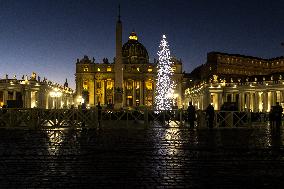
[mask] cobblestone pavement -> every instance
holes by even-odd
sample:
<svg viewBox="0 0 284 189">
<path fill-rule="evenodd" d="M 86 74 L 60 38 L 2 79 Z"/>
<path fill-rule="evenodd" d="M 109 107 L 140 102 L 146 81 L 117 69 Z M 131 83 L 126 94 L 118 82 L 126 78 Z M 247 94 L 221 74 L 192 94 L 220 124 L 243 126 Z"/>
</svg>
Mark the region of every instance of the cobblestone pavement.
<svg viewBox="0 0 284 189">
<path fill-rule="evenodd" d="M 190 130 L 186 127 L 146 127 L 132 125 L 134 126 L 122 127 L 104 128 L 100 130 L 55 130 L 51 131 L 11 130 L 0 130 L 0 188 L 205 188 L 283 188 L 284 180 L 284 161 L 283 134 L 272 136 L 269 127 L 264 126 L 251 129 L 240 128 L 228 129 L 212 129 Z"/>
</svg>

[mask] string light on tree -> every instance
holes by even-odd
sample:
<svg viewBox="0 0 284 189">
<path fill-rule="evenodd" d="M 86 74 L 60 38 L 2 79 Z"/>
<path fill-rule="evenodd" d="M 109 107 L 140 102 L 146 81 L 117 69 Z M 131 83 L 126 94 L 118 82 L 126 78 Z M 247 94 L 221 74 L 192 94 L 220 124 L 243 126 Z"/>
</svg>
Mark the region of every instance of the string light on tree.
<svg viewBox="0 0 284 189">
<path fill-rule="evenodd" d="M 157 66 L 157 80 L 155 94 L 155 102 L 156 110 L 170 110 L 172 109 L 175 84 L 172 78 L 172 77 L 174 73 L 172 67 L 173 62 L 171 60 L 170 52 L 168 42 L 166 41 L 166 37 L 167 36 L 163 35 L 159 46 L 158 57 L 159 55 L 159 60 Z"/>
</svg>

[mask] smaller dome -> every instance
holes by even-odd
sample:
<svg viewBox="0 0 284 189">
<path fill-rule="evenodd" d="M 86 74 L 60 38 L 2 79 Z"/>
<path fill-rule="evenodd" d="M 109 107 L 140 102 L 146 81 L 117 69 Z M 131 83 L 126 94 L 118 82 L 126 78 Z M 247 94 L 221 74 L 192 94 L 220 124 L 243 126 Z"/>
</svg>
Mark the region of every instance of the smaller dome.
<svg viewBox="0 0 284 189">
<path fill-rule="evenodd" d="M 142 44 L 138 42 L 138 38 L 135 32 L 131 32 L 129 38 L 128 42 L 127 42 L 123 45 L 122 50 L 123 61 L 126 63 L 131 63 L 135 64 L 140 63 L 148 63 L 149 59 L 148 53 L 146 49 Z"/>
</svg>

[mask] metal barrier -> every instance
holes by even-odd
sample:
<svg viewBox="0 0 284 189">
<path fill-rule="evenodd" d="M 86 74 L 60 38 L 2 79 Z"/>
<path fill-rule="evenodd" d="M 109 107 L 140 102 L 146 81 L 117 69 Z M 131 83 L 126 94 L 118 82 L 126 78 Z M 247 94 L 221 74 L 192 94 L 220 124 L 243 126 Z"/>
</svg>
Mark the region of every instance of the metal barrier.
<svg viewBox="0 0 284 189">
<path fill-rule="evenodd" d="M 157 111 L 148 109 L 138 110 L 99 110 L 96 108 L 83 110 L 81 109 L 38 109 L 0 109 L 0 128 L 39 128 L 43 129 L 64 128 L 96 128 L 100 126 L 115 126 L 119 124 L 122 125 L 136 125 L 140 124 L 146 126 L 150 125 L 163 126 L 163 125 L 180 126 L 188 125 L 187 114 L 186 110 Z M 215 117 L 214 121 L 215 127 L 235 127 L 250 126 L 252 121 L 251 116 L 251 112 L 223 111 L 215 111 Z M 205 111 L 198 110 L 196 116 L 196 123 L 197 127 L 206 127 L 207 123 L 206 115 Z"/>
<path fill-rule="evenodd" d="M 230 111 L 215 111 L 215 123 L 216 127 L 235 127 L 250 126 L 251 124 L 251 112 L 247 111 L 248 112 Z"/>
<path fill-rule="evenodd" d="M 92 127 L 96 125 L 97 119 L 95 119 L 99 116 L 94 115 L 97 113 L 96 109 L 83 110 L 77 109 L 0 109 L 0 128 L 40 128 L 47 129 L 73 127 L 73 128 L 84 127 Z"/>
</svg>

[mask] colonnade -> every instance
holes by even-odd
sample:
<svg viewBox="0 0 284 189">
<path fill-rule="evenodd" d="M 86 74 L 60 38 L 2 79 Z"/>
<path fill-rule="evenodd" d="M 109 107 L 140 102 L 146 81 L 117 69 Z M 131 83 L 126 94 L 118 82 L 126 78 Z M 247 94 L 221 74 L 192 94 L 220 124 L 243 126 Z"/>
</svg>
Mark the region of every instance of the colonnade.
<svg viewBox="0 0 284 189">
<path fill-rule="evenodd" d="M 203 90 L 198 93 L 194 93 L 186 96 L 186 103 L 191 102 L 199 109 L 205 110 L 210 103 L 213 105 L 215 110 L 220 110 L 222 106 L 225 102 L 233 102 L 237 105 L 238 111 L 243 111 L 250 110 L 254 112 L 269 112 L 271 109 L 271 107 L 276 105 L 276 101 L 280 103 L 280 105 L 284 106 L 284 88 L 272 88 L 268 89 L 260 88 L 250 89 L 252 88 L 246 89 L 238 89 L 240 90 L 234 89 L 212 89 L 208 88 Z"/>
</svg>

